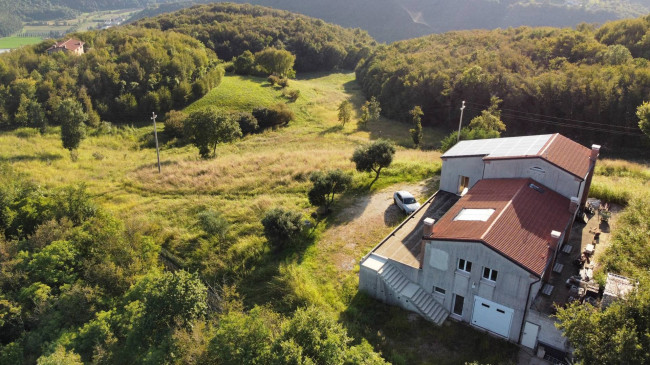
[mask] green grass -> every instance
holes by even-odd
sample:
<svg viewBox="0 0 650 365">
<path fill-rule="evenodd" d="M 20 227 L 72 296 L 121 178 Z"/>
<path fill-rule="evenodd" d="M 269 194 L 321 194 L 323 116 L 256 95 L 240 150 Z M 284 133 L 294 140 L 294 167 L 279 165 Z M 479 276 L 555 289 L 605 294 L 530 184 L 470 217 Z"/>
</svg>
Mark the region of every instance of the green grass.
<svg viewBox="0 0 650 365">
<path fill-rule="evenodd" d="M 13 36 L 11 37 L 4 37 L 0 38 L 0 49 L 11 49 L 18 48 L 24 45 L 29 45 L 39 43 L 43 39 L 39 37 L 19 37 Z"/>
<path fill-rule="evenodd" d="M 440 170 L 440 154 L 432 150 L 413 150 L 408 132 L 409 126 L 384 119 L 361 130 L 354 120 L 342 127 L 337 120 L 337 106 L 342 100 L 351 99 L 358 110 L 363 98 L 352 73 L 311 75 L 290 82 L 289 88 L 300 90 L 300 99 L 287 105 L 296 113 L 296 120 L 286 127 L 246 137 L 234 143 L 217 146 L 217 158 L 201 160 L 195 147 L 163 144 L 161 149 L 162 173 L 158 174 L 156 167 L 156 154 L 150 143 L 153 127 L 147 126 L 114 128 L 110 134 L 90 137 L 81 142 L 78 162 L 72 162 L 68 152 L 61 147 L 58 128 L 50 128 L 44 136 L 28 128 L 0 134 L 0 162 L 7 162 L 37 183 L 46 187 L 56 187 L 83 182 L 99 204 L 125 221 L 127 225 L 154 237 L 169 256 L 193 271 L 198 270 L 208 281 L 220 283 L 224 278 L 238 287 L 247 305 L 268 304 L 281 311 L 289 311 L 299 305 L 313 304 L 338 314 L 344 324 L 357 338 L 366 337 L 389 358 L 404 358 L 409 363 L 425 363 L 432 356 L 453 359 L 480 359 L 483 350 L 461 355 L 477 343 L 492 344 L 493 340 L 462 326 L 452 328 L 459 343 L 452 346 L 448 340 L 422 353 L 421 348 L 431 334 L 440 330 L 438 337 L 442 342 L 445 332 L 426 322 L 416 324 L 419 330 L 407 335 L 402 331 L 407 312 L 397 309 L 383 309 L 386 323 L 377 322 L 367 327 L 357 321 L 371 321 L 377 303 L 360 301 L 358 291 L 358 263 L 353 270 L 341 270 L 340 261 L 356 263 L 391 227 L 368 227 L 367 232 L 358 232 L 355 244 L 348 248 L 345 241 L 326 245 L 319 240 L 336 222 L 326 219 L 312 229 L 302 246 L 280 252 L 271 252 L 263 237 L 260 219 L 269 208 L 280 206 L 299 211 L 307 218 L 315 209 L 309 205 L 306 194 L 309 187 L 309 175 L 312 171 L 340 168 L 352 174 L 356 187 L 335 204 L 333 216 L 357 197 L 402 182 L 415 182 L 431 178 Z M 186 110 L 212 105 L 229 110 L 243 111 L 284 101 L 281 90 L 269 86 L 264 79 L 227 75 L 220 86 Z M 369 188 L 373 175 L 356 172 L 350 158 L 356 147 L 378 137 L 389 138 L 398 144 L 393 166 L 383 170 L 378 181 Z M 214 247 L 203 246 L 197 238 L 201 235 L 196 215 L 206 209 L 219 210 L 232 225 L 227 240 Z M 425 128 L 425 145 L 438 144 L 441 133 Z M 363 318 L 356 319 L 348 313 L 359 313 Z"/>
</svg>

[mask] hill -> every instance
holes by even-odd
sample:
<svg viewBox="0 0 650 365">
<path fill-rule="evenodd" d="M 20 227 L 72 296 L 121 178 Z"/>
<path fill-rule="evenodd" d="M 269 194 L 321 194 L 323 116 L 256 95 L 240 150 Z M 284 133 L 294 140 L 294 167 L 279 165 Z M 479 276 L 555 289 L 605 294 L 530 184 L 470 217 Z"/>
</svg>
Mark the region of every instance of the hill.
<svg viewBox="0 0 650 365">
<path fill-rule="evenodd" d="M 140 20 L 134 23 L 135 26 L 175 31 L 193 36 L 215 52 L 221 59 L 230 60 L 247 50 L 254 53 L 269 47 L 288 50 L 296 56 L 295 67 L 298 72 L 326 71 L 336 68 L 353 69 L 359 60 L 367 55 L 376 42 L 361 29 L 348 29 L 326 23 L 321 20 L 285 11 L 249 5 L 221 4 L 199 5 L 169 14 Z"/>
<path fill-rule="evenodd" d="M 483 0 L 434 1 L 428 0 L 334 0 L 325 2 L 313 0 L 254 0 L 250 1 L 237 0 L 233 2 L 247 2 L 300 13 L 315 17 L 347 27 L 357 27 L 367 30 L 371 36 L 381 42 L 390 42 L 454 30 L 506 28 L 520 26 L 574 26 L 582 22 L 597 23 L 633 16 L 640 16 L 650 12 L 650 2 L 646 0 L 616 0 L 594 1 L 585 0 L 567 1 L 544 0 L 540 1 L 524 0 L 503 0 L 499 1 Z"/>
<path fill-rule="evenodd" d="M 624 142 L 627 146 L 642 145 L 643 141 L 635 111 L 650 91 L 650 64 L 644 43 L 650 17 L 604 24 L 599 30 L 585 25 L 572 29 L 522 27 L 513 29 L 486 31 L 460 31 L 397 42 L 385 47 L 377 48 L 357 69 L 357 78 L 368 96 L 377 96 L 387 116 L 396 119 L 408 120 L 408 112 L 415 105 L 423 106 L 425 123 L 454 130 L 458 124 L 461 102 L 466 100 L 465 123 L 489 105 L 491 95 L 503 99 L 503 119 L 507 127 L 506 135 L 514 135 L 558 131 L 586 144 L 592 142 L 615 146 Z"/>
</svg>

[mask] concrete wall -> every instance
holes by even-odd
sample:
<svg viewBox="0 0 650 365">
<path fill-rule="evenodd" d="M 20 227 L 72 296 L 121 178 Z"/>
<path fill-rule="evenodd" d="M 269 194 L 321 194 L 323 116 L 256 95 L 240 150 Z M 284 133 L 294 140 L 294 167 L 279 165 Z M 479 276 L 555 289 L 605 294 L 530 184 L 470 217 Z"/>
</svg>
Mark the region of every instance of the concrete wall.
<svg viewBox="0 0 650 365">
<path fill-rule="evenodd" d="M 477 156 L 475 157 L 457 157 L 444 159 L 443 161 L 440 184 L 440 190 L 441 190 L 457 194 L 460 180 L 460 176 L 466 176 L 470 178 L 469 188 L 470 188 L 483 177 L 483 172 L 484 164 L 482 160 L 483 156 Z"/>
<path fill-rule="evenodd" d="M 538 279 L 525 270 L 481 243 L 477 242 L 463 242 L 437 241 L 427 242 L 421 279 L 419 283 L 425 291 L 432 292 L 434 286 L 445 289 L 446 295 L 435 295 L 447 310 L 453 313 L 453 294 L 461 295 L 465 298 L 464 303 L 463 314 L 461 318 L 452 314 L 452 318 L 462 319 L 467 322 L 471 322 L 475 295 L 492 301 L 508 307 L 514 310 L 513 318 L 509 336 L 510 340 L 518 342 L 522 323 L 525 314 L 526 300 L 530 284 Z M 482 274 L 484 266 L 498 271 L 498 276 L 495 283 L 483 279 Z M 470 274 L 457 270 L 459 258 L 472 262 L 472 269 Z"/>
<path fill-rule="evenodd" d="M 568 340 L 562 334 L 562 332 L 555 327 L 555 321 L 544 314 L 531 309 L 528 314 L 526 321 L 530 322 L 539 326 L 538 341 L 551 346 L 557 349 L 569 352 L 569 347 Z"/>
<path fill-rule="evenodd" d="M 376 270 L 363 264 L 360 265 L 359 280 L 359 290 L 364 292 L 374 298 L 388 304 L 401 307 L 411 311 L 417 312 L 417 309 L 412 305 L 408 299 L 395 292 L 382 278 Z M 379 260 L 385 260 L 401 271 L 403 275 L 413 282 L 417 284 L 420 270 L 414 268 L 389 259 L 379 258 Z M 373 254 L 368 257 L 372 258 Z"/>
<path fill-rule="evenodd" d="M 529 158 L 525 159 L 497 160 L 491 160 L 485 161 L 485 170 L 482 178 L 531 178 L 539 182 L 554 191 L 568 198 L 575 197 L 581 198 L 584 182 L 573 175 L 555 166 L 540 158 Z M 543 172 L 539 172 L 533 168 L 541 168 Z"/>
</svg>

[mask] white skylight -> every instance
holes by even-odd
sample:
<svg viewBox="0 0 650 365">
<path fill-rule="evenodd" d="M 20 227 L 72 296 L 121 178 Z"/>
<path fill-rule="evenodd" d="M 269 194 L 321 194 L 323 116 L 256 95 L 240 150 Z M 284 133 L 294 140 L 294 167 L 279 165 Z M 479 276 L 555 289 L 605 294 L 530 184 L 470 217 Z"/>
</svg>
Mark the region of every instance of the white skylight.
<svg viewBox="0 0 650 365">
<path fill-rule="evenodd" d="M 454 219 L 454 221 L 482 221 L 484 222 L 488 220 L 493 213 L 494 213 L 495 209 L 469 209 L 463 208 Z"/>
</svg>

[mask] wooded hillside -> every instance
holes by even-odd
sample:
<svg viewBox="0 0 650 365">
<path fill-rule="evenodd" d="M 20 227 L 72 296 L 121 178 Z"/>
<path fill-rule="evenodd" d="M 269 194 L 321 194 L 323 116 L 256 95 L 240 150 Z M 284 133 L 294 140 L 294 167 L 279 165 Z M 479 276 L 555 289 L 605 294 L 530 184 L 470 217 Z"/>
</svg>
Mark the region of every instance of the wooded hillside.
<svg viewBox="0 0 650 365">
<path fill-rule="evenodd" d="M 295 67 L 298 72 L 324 71 L 339 68 L 353 69 L 359 60 L 367 55 L 376 42 L 364 31 L 357 29 L 351 30 L 327 23 L 321 20 L 279 10 L 248 5 L 239 5 L 226 3 L 196 6 L 173 13 L 138 21 L 134 25 L 149 28 L 155 28 L 163 30 L 172 30 L 193 36 L 211 49 L 215 51 L 220 59 L 229 60 L 247 50 L 254 53 L 269 47 L 288 50 L 296 56 Z"/>
<path fill-rule="evenodd" d="M 641 143 L 635 110 L 650 94 L 650 66 L 643 47 L 650 18 L 609 23 L 598 30 L 584 24 L 576 29 L 534 28 L 524 27 L 506 30 L 453 32 L 399 42 L 378 49 L 357 68 L 357 78 L 367 96 L 377 96 L 386 115 L 392 118 L 407 120 L 409 111 L 416 105 L 422 105 L 425 124 L 442 126 L 451 129 L 458 125 L 461 101 L 467 101 L 466 121 L 488 106 L 491 95 L 503 99 L 503 119 L 507 127 L 506 135 L 558 131 L 572 138 L 588 143 L 592 141 L 615 145 L 625 140 L 628 145 Z"/>
</svg>

